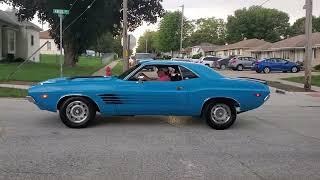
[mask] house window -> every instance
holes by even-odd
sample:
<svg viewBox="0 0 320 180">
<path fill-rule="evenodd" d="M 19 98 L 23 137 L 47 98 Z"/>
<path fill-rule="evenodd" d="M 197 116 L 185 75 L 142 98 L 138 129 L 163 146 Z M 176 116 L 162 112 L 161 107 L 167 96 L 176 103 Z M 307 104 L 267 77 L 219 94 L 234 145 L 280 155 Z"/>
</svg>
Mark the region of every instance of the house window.
<svg viewBox="0 0 320 180">
<path fill-rule="evenodd" d="M 51 50 L 51 42 L 48 42 L 47 45 L 47 50 Z"/>
<path fill-rule="evenodd" d="M 31 35 L 31 46 L 34 46 L 34 37 L 35 36 Z"/>
<path fill-rule="evenodd" d="M 15 51 L 15 32 L 13 31 L 8 31 L 8 39 L 9 53 L 14 53 Z"/>
</svg>

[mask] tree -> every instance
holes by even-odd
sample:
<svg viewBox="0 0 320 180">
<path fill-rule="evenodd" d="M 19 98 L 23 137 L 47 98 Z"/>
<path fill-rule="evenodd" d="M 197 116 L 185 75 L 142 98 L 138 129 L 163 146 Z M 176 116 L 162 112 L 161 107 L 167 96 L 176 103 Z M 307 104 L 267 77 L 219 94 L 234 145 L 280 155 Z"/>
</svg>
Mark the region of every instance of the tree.
<svg viewBox="0 0 320 180">
<path fill-rule="evenodd" d="M 147 46 L 147 52 L 149 53 L 153 53 L 157 52 L 156 41 L 157 36 L 157 32 L 153 31 L 147 31 L 143 34 L 144 35 L 140 37 L 138 41 L 138 46 L 136 51 L 142 53 L 142 52 L 146 52 L 146 44 Z"/>
<path fill-rule="evenodd" d="M 194 22 L 195 26 L 195 30 L 188 39 L 188 45 L 191 46 L 197 45 L 205 42 L 208 43 L 217 44 L 221 45 L 225 43 L 225 36 L 226 30 L 224 21 L 221 19 L 217 19 L 213 17 L 214 18 L 203 18 L 199 19 Z"/>
<path fill-rule="evenodd" d="M 99 37 L 97 38 L 96 42 L 92 47 L 91 49 L 96 51 L 97 52 L 106 53 L 113 52 L 113 41 L 115 41 L 115 39 L 112 34 L 113 33 L 107 32 L 105 33 Z"/>
<path fill-rule="evenodd" d="M 274 42 L 278 41 L 287 36 L 288 30 L 290 26 L 289 21 L 289 15 L 286 13 L 275 9 L 271 9 L 265 8 L 258 6 L 251 6 L 253 7 L 240 9 L 235 11 L 234 15 L 228 17 L 227 28 L 227 39 L 229 43 L 233 43 L 241 40 L 245 38 L 251 39 L 254 38 L 263 39 L 267 41 Z"/>
<path fill-rule="evenodd" d="M 305 34 L 305 17 L 303 17 L 298 19 L 297 19 L 293 25 L 291 26 L 289 34 L 291 35 L 289 36 L 294 36 L 298 35 Z M 313 16 L 313 32 L 320 32 L 320 16 L 317 18 Z"/>
<path fill-rule="evenodd" d="M 118 0 L 87 0 L 85 1 L 65 0 L 1 0 L 7 3 L 11 3 L 14 7 L 19 7 L 18 15 L 21 20 L 32 19 L 36 13 L 40 20 L 48 22 L 50 25 L 51 29 L 50 33 L 57 43 L 59 42 L 59 19 L 57 15 L 53 13 L 53 9 L 69 9 L 72 7 L 71 13 L 64 18 L 64 27 L 71 25 L 64 33 L 63 46 L 65 53 L 65 65 L 69 66 L 73 66 L 76 64 L 79 54 L 89 47 L 95 44 L 97 39 L 107 31 L 111 32 L 113 34 L 119 34 L 121 28 L 120 24 L 122 17 L 122 10 L 121 12 L 122 1 Z M 130 15 L 128 19 L 130 29 L 133 30 L 144 21 L 155 23 L 159 17 L 163 15 L 163 9 L 161 4 L 162 0 L 129 0 L 128 4 L 129 8 L 128 12 Z M 78 18 L 81 13 L 82 17 Z"/>
<path fill-rule="evenodd" d="M 181 26 L 181 22 L 182 16 L 181 12 L 176 11 L 174 12 L 166 12 L 166 13 L 163 18 L 160 22 L 157 39 L 157 46 L 159 50 L 159 51 L 166 52 L 174 51 L 179 50 L 180 46 Z M 183 41 L 188 38 L 193 30 L 193 27 L 191 23 L 184 17 L 184 26 Z M 184 44 L 184 48 L 186 46 L 185 42 Z"/>
</svg>

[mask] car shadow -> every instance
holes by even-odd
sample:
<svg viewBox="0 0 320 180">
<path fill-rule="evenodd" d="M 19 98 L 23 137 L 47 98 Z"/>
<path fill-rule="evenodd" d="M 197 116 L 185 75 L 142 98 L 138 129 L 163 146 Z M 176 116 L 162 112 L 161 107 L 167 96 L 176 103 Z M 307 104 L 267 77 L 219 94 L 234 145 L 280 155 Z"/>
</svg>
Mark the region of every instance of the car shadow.
<svg viewBox="0 0 320 180">
<path fill-rule="evenodd" d="M 101 115 L 97 115 L 96 120 L 91 123 L 90 127 L 94 127 L 108 125 L 128 125 L 132 126 L 141 125 L 162 125 L 183 126 L 197 126 L 206 125 L 204 121 L 200 118 L 196 117 L 186 117 L 166 116 L 136 116 L 106 117 L 102 117 Z"/>
</svg>

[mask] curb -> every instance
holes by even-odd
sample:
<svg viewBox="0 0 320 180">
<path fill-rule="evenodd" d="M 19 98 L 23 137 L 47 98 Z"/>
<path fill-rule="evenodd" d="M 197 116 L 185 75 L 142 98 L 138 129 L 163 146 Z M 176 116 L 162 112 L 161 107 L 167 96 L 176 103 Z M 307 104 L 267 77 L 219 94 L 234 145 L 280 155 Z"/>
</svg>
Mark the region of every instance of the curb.
<svg viewBox="0 0 320 180">
<path fill-rule="evenodd" d="M 286 91 L 280 89 L 276 89 L 276 91 L 275 92 L 279 94 L 286 94 Z"/>
</svg>

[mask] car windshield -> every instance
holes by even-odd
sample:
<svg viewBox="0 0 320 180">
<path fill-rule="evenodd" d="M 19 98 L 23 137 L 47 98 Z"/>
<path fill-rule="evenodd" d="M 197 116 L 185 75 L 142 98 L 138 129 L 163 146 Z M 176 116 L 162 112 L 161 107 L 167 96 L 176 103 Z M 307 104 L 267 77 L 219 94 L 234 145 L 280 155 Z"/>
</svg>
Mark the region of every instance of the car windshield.
<svg viewBox="0 0 320 180">
<path fill-rule="evenodd" d="M 125 78 L 140 66 L 140 64 L 138 64 L 132 67 L 128 70 L 119 76 L 118 75 L 118 79 L 124 80 L 123 79 Z"/>
</svg>

